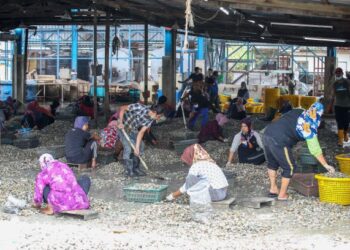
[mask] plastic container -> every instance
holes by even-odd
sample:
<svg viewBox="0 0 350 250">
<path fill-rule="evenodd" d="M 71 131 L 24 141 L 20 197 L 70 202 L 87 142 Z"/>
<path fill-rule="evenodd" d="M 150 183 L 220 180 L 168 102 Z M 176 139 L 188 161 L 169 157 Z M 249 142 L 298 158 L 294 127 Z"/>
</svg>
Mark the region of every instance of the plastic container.
<svg viewBox="0 0 350 250">
<path fill-rule="evenodd" d="M 328 203 L 333 203 L 341 205 L 350 205 L 350 178 L 333 178 L 327 177 L 319 174 L 314 176 L 318 180 L 319 190 L 320 201 Z"/>
<path fill-rule="evenodd" d="M 338 161 L 338 164 L 340 168 L 340 171 L 345 174 L 350 175 L 350 155 L 345 154 L 341 154 L 336 156 L 336 160 Z M 346 157 L 347 156 L 349 157 Z"/>
<path fill-rule="evenodd" d="M 299 159 L 300 163 L 304 165 L 304 164 L 307 165 L 318 165 L 318 160 L 312 155 L 308 153 L 302 153 L 300 154 L 299 155 Z"/>
<path fill-rule="evenodd" d="M 219 93 L 219 97 L 220 103 L 223 103 L 230 102 L 231 97 L 226 95 L 220 94 Z"/>
<path fill-rule="evenodd" d="M 279 107 L 280 89 L 278 88 L 267 88 L 265 89 L 264 98 L 265 111 L 266 113 L 269 109 L 270 108 L 278 109 Z"/>
<path fill-rule="evenodd" d="M 309 109 L 311 105 L 317 101 L 317 98 L 313 96 L 301 96 L 300 101 L 300 106 L 305 109 Z"/>
<path fill-rule="evenodd" d="M 291 180 L 291 187 L 292 187 L 299 193 L 303 195 L 308 197 L 312 196 L 317 197 L 319 196 L 319 192 L 318 183 L 316 179 L 315 178 L 315 174 L 313 173 L 296 173 L 298 174 L 294 174 Z"/>
<path fill-rule="evenodd" d="M 280 96 L 280 100 L 282 104 L 282 101 L 287 100 L 289 101 L 293 108 L 296 108 L 300 106 L 300 96 L 298 95 L 282 95 L 284 96 Z"/>
<path fill-rule="evenodd" d="M 43 154 L 47 153 L 52 155 L 55 159 L 57 159 L 65 157 L 65 145 L 56 145 L 54 146 L 49 146 L 37 148 L 36 151 L 37 156 L 39 157 Z"/>
<path fill-rule="evenodd" d="M 123 188 L 123 191 L 127 201 L 134 202 L 149 203 L 153 203 L 162 201 L 166 197 L 168 185 L 159 185 L 159 187 L 155 189 L 139 189 L 132 184 Z"/>
<path fill-rule="evenodd" d="M 186 148 L 191 145 L 198 143 L 198 139 L 190 139 L 186 140 L 176 141 L 172 143 L 175 150 L 178 154 L 182 154 L 185 149 Z"/>
<path fill-rule="evenodd" d="M 36 137 L 32 137 L 34 138 L 24 138 L 16 139 L 13 141 L 13 145 L 16 147 L 23 149 L 34 148 L 38 147 L 40 143 L 38 138 Z"/>
</svg>

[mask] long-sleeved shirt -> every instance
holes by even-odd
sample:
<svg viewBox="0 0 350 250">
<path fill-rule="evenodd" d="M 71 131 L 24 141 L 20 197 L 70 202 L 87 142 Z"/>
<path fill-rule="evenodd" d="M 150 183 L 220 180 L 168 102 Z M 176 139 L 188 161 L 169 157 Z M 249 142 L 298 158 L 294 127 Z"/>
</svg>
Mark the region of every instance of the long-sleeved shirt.
<svg viewBox="0 0 350 250">
<path fill-rule="evenodd" d="M 236 134 L 233 140 L 230 150 L 233 153 L 235 153 L 240 145 L 241 144 L 242 132 L 238 132 L 240 133 Z M 260 134 L 255 131 L 252 130 L 251 133 L 251 137 L 255 136 L 258 146 L 262 149 L 264 148 L 263 145 Z"/>
<path fill-rule="evenodd" d="M 35 204 L 40 205 L 43 200 L 43 193 L 45 186 L 50 186 L 50 191 L 48 195 L 48 202 L 52 207 L 55 213 L 63 211 L 74 210 L 78 210 L 85 209 L 89 208 L 89 201 L 87 196 L 83 190 L 77 182 L 73 172 L 67 165 L 63 163 L 58 161 L 54 161 L 47 167 L 43 168 L 41 172 L 37 175 L 35 184 L 34 201 Z"/>
<path fill-rule="evenodd" d="M 190 169 L 189 170 L 188 176 L 191 175 L 198 177 L 201 179 L 207 179 L 210 185 L 213 189 L 219 189 L 223 188 L 228 187 L 228 183 L 226 178 L 222 170 L 215 163 L 208 161 L 199 161 L 192 165 Z M 187 191 L 185 183 L 180 189 L 180 193 L 184 193 Z"/>
</svg>

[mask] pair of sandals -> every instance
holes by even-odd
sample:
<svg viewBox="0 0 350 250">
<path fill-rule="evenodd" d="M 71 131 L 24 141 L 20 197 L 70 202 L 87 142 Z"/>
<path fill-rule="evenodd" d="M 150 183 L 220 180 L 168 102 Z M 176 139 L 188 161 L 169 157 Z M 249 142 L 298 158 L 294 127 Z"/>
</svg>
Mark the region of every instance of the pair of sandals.
<svg viewBox="0 0 350 250">
<path fill-rule="evenodd" d="M 286 198 L 280 198 L 279 199 L 278 194 L 270 192 L 269 191 L 268 197 L 271 198 L 277 198 L 278 201 L 286 201 L 290 200 L 288 195 Z"/>
</svg>

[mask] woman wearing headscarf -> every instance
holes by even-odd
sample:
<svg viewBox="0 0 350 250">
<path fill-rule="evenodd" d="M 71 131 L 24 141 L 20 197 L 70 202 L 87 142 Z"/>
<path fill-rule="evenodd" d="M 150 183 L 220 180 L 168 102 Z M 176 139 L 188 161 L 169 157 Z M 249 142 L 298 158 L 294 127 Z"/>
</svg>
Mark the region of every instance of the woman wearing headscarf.
<svg viewBox="0 0 350 250">
<path fill-rule="evenodd" d="M 167 201 L 172 201 L 180 196 L 185 193 L 191 194 L 192 189 L 196 189 L 195 186 L 199 185 L 207 187 L 210 195 L 211 201 L 220 201 L 225 199 L 227 195 L 228 182 L 222 170 L 202 147 L 198 144 L 194 144 L 194 145 L 187 147 L 180 159 L 185 163 L 190 166 L 189 172 L 186 178 L 185 184 L 177 191 L 167 196 Z"/>
<path fill-rule="evenodd" d="M 90 189 L 91 181 L 88 176 L 81 176 L 77 181 L 72 170 L 66 164 L 56 160 L 49 154 L 43 154 L 39 159 L 39 163 L 42 171 L 36 177 L 33 202 L 35 207 L 39 209 L 42 213 L 50 215 L 63 211 L 88 209 L 90 205 L 87 195 Z M 43 203 L 47 203 L 46 208 L 41 208 Z"/>
<path fill-rule="evenodd" d="M 252 130 L 252 124 L 250 118 L 246 118 L 241 121 L 241 131 L 237 134 L 235 136 L 232 143 L 229 154 L 228 161 L 226 166 L 230 166 L 230 165 L 234 158 L 235 153 L 238 152 L 239 163 L 246 163 L 250 164 L 259 165 L 263 163 L 265 159 L 263 148 L 263 144 L 260 136 L 258 132 Z"/>
<path fill-rule="evenodd" d="M 37 101 L 33 101 L 28 104 L 23 118 L 21 123 L 23 127 L 27 127 L 32 128 L 36 127 L 41 130 L 42 129 L 47 126 L 53 123 L 55 120 L 53 116 L 50 111 L 40 106 L 38 102 Z"/>
<path fill-rule="evenodd" d="M 245 118 L 246 116 L 246 112 L 244 104 L 244 99 L 240 98 L 242 97 L 238 97 L 231 101 L 227 116 L 230 119 L 235 119 L 240 120 Z"/>
<path fill-rule="evenodd" d="M 222 142 L 227 142 L 227 139 L 224 138 L 223 131 L 223 127 L 228 121 L 227 117 L 220 113 L 216 115 L 216 119 L 208 122 L 204 127 L 202 127 L 198 136 L 199 143 L 203 143 L 209 140 L 218 140 Z"/>
<path fill-rule="evenodd" d="M 91 162 L 91 167 L 96 168 L 97 149 L 97 145 L 96 141 L 100 141 L 100 137 L 96 133 L 92 135 L 88 132 L 89 128 L 89 118 L 85 116 L 79 116 L 75 119 L 74 128 L 69 130 L 65 136 L 65 154 L 66 158 L 69 163 L 80 164 L 87 164 Z"/>
<path fill-rule="evenodd" d="M 292 147 L 296 145 L 299 141 L 306 141 L 309 151 L 322 165 L 326 169 L 331 172 L 334 172 L 334 168 L 327 163 L 319 144 L 317 134 L 321 119 L 324 109 L 322 104 L 316 101 L 308 110 L 298 109 L 294 109 L 285 114 L 278 120 L 272 123 L 266 127 L 263 137 L 263 142 L 268 168 L 268 173 L 270 181 L 270 191 L 269 196 L 274 197 L 278 197 L 279 200 L 287 200 L 288 198 L 287 190 L 289 185 L 290 180 L 293 175 L 296 164 L 292 152 Z M 278 188 L 276 181 L 278 167 L 282 167 L 282 178 L 280 191 Z"/>
<path fill-rule="evenodd" d="M 245 82 L 242 82 L 241 85 L 240 89 L 238 91 L 237 98 L 241 98 L 245 101 L 247 101 L 248 98 L 249 100 L 249 92 L 247 88 L 247 86 Z"/>
</svg>

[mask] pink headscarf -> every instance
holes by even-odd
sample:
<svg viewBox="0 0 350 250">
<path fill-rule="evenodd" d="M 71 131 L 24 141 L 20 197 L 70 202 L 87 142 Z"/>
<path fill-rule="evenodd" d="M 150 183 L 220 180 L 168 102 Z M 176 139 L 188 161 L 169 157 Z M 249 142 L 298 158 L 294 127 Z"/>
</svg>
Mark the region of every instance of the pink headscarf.
<svg viewBox="0 0 350 250">
<path fill-rule="evenodd" d="M 216 120 L 221 128 L 223 126 L 228 122 L 228 119 L 224 114 L 220 113 L 216 115 Z"/>
<path fill-rule="evenodd" d="M 39 159 L 39 162 L 41 169 L 48 167 L 48 165 L 54 161 L 55 161 L 55 160 L 51 154 L 46 154 L 48 153 L 41 155 Z"/>
</svg>

